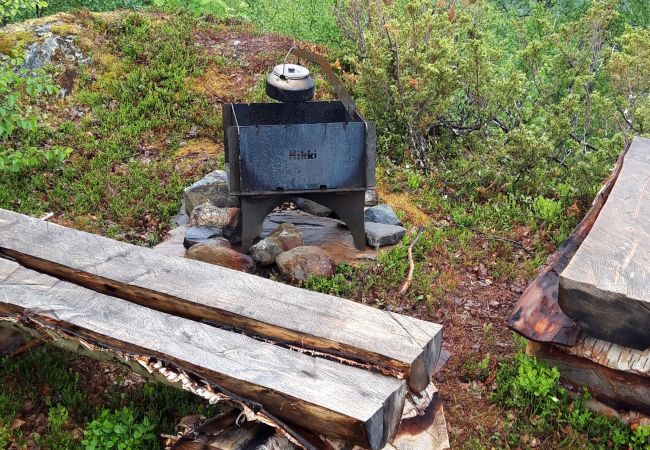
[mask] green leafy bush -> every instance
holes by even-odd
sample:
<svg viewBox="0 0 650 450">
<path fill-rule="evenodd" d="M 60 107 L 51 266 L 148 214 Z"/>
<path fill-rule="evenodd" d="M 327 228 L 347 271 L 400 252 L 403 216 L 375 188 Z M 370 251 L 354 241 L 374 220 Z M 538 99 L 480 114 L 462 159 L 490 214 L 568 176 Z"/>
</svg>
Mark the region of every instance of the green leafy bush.
<svg viewBox="0 0 650 450">
<path fill-rule="evenodd" d="M 30 134 L 35 133 L 38 127 L 38 116 L 31 110 L 31 105 L 43 96 L 55 94 L 58 90 L 52 83 L 51 79 L 41 71 L 30 73 L 21 69 L 22 60 L 0 55 L 0 172 L 19 172 L 24 169 L 36 166 L 45 162 L 62 162 L 68 155 L 71 150 L 57 146 L 38 148 L 30 143 Z"/>
<path fill-rule="evenodd" d="M 47 2 L 43 0 L 3 0 L 0 3 L 0 25 L 12 20 L 18 16 L 27 13 L 36 12 L 38 8 L 43 8 L 47 6 Z"/>
<path fill-rule="evenodd" d="M 552 237 L 556 242 L 566 235 L 589 205 L 602 180 L 606 179 L 619 152 L 636 134 L 650 134 L 650 31 L 622 25 L 617 0 L 595 0 L 569 10 L 555 8 L 572 2 L 510 2 L 507 8 L 496 8 L 491 1 L 459 2 L 342 0 L 337 3 L 337 18 L 352 54 L 345 60 L 355 73 L 347 77 L 363 112 L 378 123 L 378 155 L 396 163 L 415 162 L 451 194 L 451 200 L 465 204 L 499 204 L 504 199 L 513 199 L 517 207 L 555 215 L 534 218 L 552 230 L 562 229 Z M 549 200 L 540 210 L 531 205 L 539 197 Z M 578 212 L 559 220 L 570 206 Z"/>
<path fill-rule="evenodd" d="M 123 450 L 138 450 L 153 444 L 155 437 L 153 432 L 155 427 L 146 416 L 141 422 L 136 422 L 133 411 L 130 408 L 124 407 L 122 409 L 113 411 L 103 410 L 98 418 L 94 420 L 89 424 L 84 432 L 84 437 L 82 444 L 86 450 L 116 449 Z"/>
<path fill-rule="evenodd" d="M 248 4 L 242 0 L 153 0 L 153 5 L 159 8 L 175 12 L 186 12 L 195 15 L 203 15 L 208 14 L 220 18 L 238 18 L 243 19 L 248 18 Z"/>
<path fill-rule="evenodd" d="M 69 417 L 69 413 L 67 408 L 62 405 L 57 405 L 49 409 L 48 416 L 48 422 L 51 429 L 56 431 L 62 429 Z"/>
<path fill-rule="evenodd" d="M 559 223 L 563 211 L 562 204 L 558 201 L 540 196 L 534 200 L 533 207 L 534 211 L 537 217 L 543 221 L 551 225 Z"/>
</svg>

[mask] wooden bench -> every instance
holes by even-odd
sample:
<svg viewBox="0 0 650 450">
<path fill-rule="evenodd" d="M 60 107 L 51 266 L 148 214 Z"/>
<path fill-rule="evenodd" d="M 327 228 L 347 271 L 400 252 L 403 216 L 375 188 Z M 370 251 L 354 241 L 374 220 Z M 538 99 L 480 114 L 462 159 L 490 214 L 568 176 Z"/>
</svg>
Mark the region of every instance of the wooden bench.
<svg viewBox="0 0 650 450">
<path fill-rule="evenodd" d="M 0 315 L 35 334 L 55 336 L 60 341 L 79 340 L 102 351 L 120 352 L 133 358 L 156 358 L 183 374 L 206 381 L 224 397 L 236 400 L 275 422 L 303 428 L 372 449 L 383 448 L 399 427 L 407 391 L 424 391 L 440 356 L 442 331 L 439 325 L 376 309 L 335 297 L 306 291 L 263 278 L 196 261 L 160 255 L 150 250 L 49 223 L 0 209 L 0 255 L 10 259 L 0 259 Z"/>
<path fill-rule="evenodd" d="M 650 140 L 636 137 L 628 151 L 619 176 L 593 226 L 569 263 L 560 275 L 558 301 L 563 311 L 577 322 L 581 329 L 590 335 L 631 348 L 646 349 L 650 346 Z"/>
</svg>

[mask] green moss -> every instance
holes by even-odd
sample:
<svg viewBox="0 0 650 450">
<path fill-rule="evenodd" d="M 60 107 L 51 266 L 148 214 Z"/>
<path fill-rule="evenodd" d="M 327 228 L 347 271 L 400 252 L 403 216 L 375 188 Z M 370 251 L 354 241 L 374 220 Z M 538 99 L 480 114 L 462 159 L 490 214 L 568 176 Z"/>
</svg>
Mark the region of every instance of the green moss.
<svg viewBox="0 0 650 450">
<path fill-rule="evenodd" d="M 26 46 L 36 41 L 36 37 L 30 33 L 25 31 L 16 31 L 18 32 L 4 33 L 0 33 L 0 53 L 13 57 L 21 56 L 23 51 Z"/>
<path fill-rule="evenodd" d="M 51 27 L 51 32 L 56 35 L 62 36 L 75 35 L 79 34 L 79 28 L 75 24 L 62 22 Z"/>
</svg>

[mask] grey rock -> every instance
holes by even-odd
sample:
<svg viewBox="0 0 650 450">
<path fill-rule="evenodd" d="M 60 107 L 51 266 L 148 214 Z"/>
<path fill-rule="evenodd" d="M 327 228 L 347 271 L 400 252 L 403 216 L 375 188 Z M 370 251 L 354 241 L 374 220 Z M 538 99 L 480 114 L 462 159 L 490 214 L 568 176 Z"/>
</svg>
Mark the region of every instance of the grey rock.
<svg viewBox="0 0 650 450">
<path fill-rule="evenodd" d="M 373 247 L 391 245 L 400 242 L 406 233 L 406 229 L 401 226 L 370 222 L 364 222 L 367 244 Z"/>
<path fill-rule="evenodd" d="M 185 189 L 183 192 L 183 197 L 187 213 L 190 214 L 196 206 L 208 202 L 215 206 L 223 208 L 235 207 L 239 207 L 239 201 L 238 197 L 230 195 L 228 177 L 225 171 L 221 170 L 215 170 Z"/>
<path fill-rule="evenodd" d="M 183 245 L 187 250 L 194 245 L 205 242 L 212 239 L 219 238 L 226 240 L 221 237 L 222 235 L 222 229 L 217 227 L 201 226 L 196 227 L 192 227 L 188 228 L 183 241 Z"/>
<path fill-rule="evenodd" d="M 184 203 L 183 201 L 178 212 L 171 220 L 172 224 L 173 225 L 177 227 L 189 225 L 189 216 L 186 212 Z"/>
<path fill-rule="evenodd" d="M 290 223 L 283 223 L 274 230 L 271 235 L 255 244 L 250 249 L 250 256 L 258 263 L 262 265 L 269 265 L 275 262 L 276 258 L 282 253 L 289 250 L 303 245 L 303 236 L 299 229 L 294 225 Z"/>
<path fill-rule="evenodd" d="M 367 189 L 365 192 L 365 206 L 376 206 L 378 203 L 378 197 L 377 193 L 375 189 Z"/>
<path fill-rule="evenodd" d="M 261 265 L 269 265 L 275 262 L 275 258 L 285 251 L 282 247 L 281 242 L 277 239 L 271 236 L 269 236 L 250 247 L 249 253 L 252 258 Z"/>
<path fill-rule="evenodd" d="M 315 246 L 301 246 L 292 249 L 281 254 L 276 258 L 276 263 L 280 272 L 285 276 L 291 279 L 302 281 L 306 280 L 311 276 L 330 277 L 334 275 L 336 264 L 327 252 L 320 248 Z"/>
<path fill-rule="evenodd" d="M 386 204 L 376 205 L 365 210 L 364 215 L 364 221 L 391 225 L 397 225 L 401 226 L 402 224 L 396 215 L 392 207 Z"/>
<path fill-rule="evenodd" d="M 191 211 L 189 224 L 192 226 L 206 226 L 219 228 L 223 230 L 227 222 L 228 216 L 228 208 L 215 207 L 212 203 L 207 202 L 197 206 Z"/>
<path fill-rule="evenodd" d="M 75 45 L 75 36 L 64 36 L 50 35 L 41 42 L 36 42 L 29 45 L 25 48 L 25 56 L 22 68 L 32 71 L 34 70 L 41 69 L 50 63 L 57 52 L 64 57 L 67 61 L 83 64 L 89 64 L 91 60 L 82 53 L 80 49 Z"/>
<path fill-rule="evenodd" d="M 320 217 L 330 217 L 332 214 L 332 210 L 311 200 L 299 197 L 291 199 L 298 209 L 309 214 Z"/>
<path fill-rule="evenodd" d="M 186 258 L 192 259 L 229 268 L 236 270 L 250 273 L 254 273 L 256 269 L 256 265 L 252 258 L 236 251 L 224 245 L 223 241 L 214 241 L 212 242 L 200 243 L 193 246 L 185 253 Z"/>
</svg>

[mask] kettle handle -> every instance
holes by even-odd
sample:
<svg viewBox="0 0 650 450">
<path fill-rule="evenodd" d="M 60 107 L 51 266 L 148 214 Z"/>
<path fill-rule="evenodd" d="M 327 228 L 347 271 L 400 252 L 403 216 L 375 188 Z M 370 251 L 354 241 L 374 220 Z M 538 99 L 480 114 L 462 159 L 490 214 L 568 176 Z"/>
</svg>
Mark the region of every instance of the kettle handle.
<svg viewBox="0 0 650 450">
<path fill-rule="evenodd" d="M 322 56 L 308 50 L 293 45 L 286 54 L 284 61 L 285 65 L 289 55 L 292 53 L 299 58 L 308 60 L 320 66 L 324 73 L 327 80 L 332 87 L 338 98 L 351 116 L 356 112 L 356 106 L 353 99 L 346 91 L 342 83 L 332 69 L 328 61 Z"/>
</svg>

